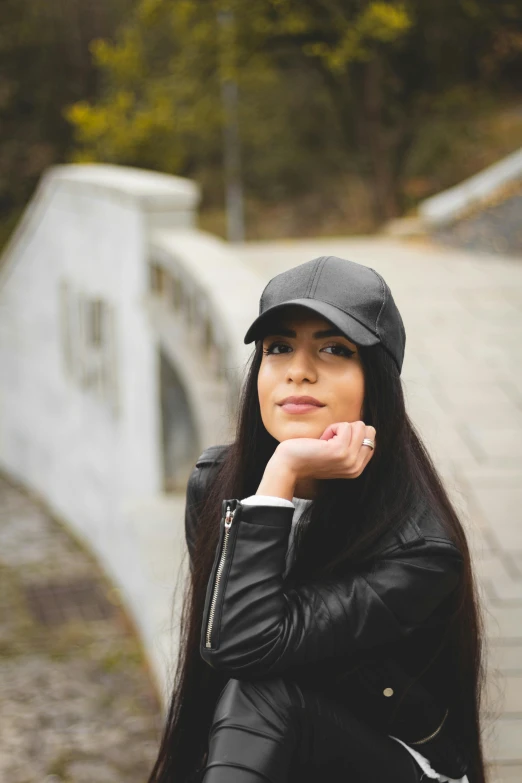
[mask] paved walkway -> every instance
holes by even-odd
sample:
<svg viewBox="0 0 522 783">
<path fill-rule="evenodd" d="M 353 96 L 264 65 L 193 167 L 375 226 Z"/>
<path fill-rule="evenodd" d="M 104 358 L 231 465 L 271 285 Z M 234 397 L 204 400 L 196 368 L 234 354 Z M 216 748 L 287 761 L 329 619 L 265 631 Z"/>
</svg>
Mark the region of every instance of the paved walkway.
<svg viewBox="0 0 522 783">
<path fill-rule="evenodd" d="M 4 783 L 144 783 L 157 753 L 161 721 L 160 707 L 135 636 L 119 604 L 117 593 L 108 585 L 94 561 L 36 501 L 0 475 L 0 672 L 1 692 L 0 723 L 0 780 Z"/>
<path fill-rule="evenodd" d="M 409 412 L 437 465 L 466 526 L 475 561 L 486 614 L 489 645 L 489 687 L 487 731 L 488 758 L 497 766 L 491 783 L 514 783 L 522 780 L 522 259 L 473 254 L 437 246 L 426 241 L 397 242 L 386 238 L 351 239 L 247 243 L 237 251 L 261 275 L 264 282 L 278 272 L 320 255 L 333 254 L 376 268 L 388 282 L 405 321 L 407 337 L 405 360 L 402 374 Z"/>
</svg>

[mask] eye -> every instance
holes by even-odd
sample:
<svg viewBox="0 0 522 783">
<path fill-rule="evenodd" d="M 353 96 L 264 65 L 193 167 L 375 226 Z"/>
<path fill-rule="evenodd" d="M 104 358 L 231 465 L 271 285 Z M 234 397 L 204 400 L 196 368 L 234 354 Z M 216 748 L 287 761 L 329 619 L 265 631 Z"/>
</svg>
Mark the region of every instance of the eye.
<svg viewBox="0 0 522 783">
<path fill-rule="evenodd" d="M 327 346 L 322 350 L 326 350 L 327 348 L 340 349 L 342 354 L 331 354 L 334 355 L 339 355 L 349 357 L 353 356 L 357 352 L 340 343 L 335 343 Z M 288 344 L 281 342 L 276 341 L 269 344 L 266 350 L 263 350 L 264 355 L 271 355 L 269 354 L 279 355 L 273 350 L 278 347 L 282 347 L 291 348 Z"/>
<path fill-rule="evenodd" d="M 285 347 L 291 347 L 287 345 L 287 344 L 279 342 L 272 342 L 267 348 L 267 349 L 262 352 L 266 355 L 273 354 L 274 352 L 273 348 L 281 346 Z"/>
<path fill-rule="evenodd" d="M 355 354 L 355 351 L 342 344 L 338 343 L 337 343 L 326 346 L 325 348 L 331 348 L 340 349 L 344 353 L 340 354 L 345 356 L 349 357 Z"/>
</svg>

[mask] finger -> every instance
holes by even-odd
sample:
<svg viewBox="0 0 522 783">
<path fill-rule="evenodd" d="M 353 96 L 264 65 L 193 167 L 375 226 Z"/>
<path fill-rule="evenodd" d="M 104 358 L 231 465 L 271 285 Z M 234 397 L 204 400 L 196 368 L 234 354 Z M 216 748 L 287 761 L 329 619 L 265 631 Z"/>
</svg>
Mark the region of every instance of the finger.
<svg viewBox="0 0 522 783">
<path fill-rule="evenodd" d="M 375 442 L 376 431 L 374 427 L 370 425 L 365 425 L 364 422 L 356 422 L 354 425 L 353 442 L 353 447 L 357 449 L 357 464 L 359 469 L 364 468 L 373 455 L 373 449 L 369 446 L 363 443 L 363 441 L 366 437 Z M 356 425 L 364 425 L 362 426 L 354 426 Z"/>
<path fill-rule="evenodd" d="M 374 449 L 366 445 L 362 445 L 361 449 L 364 456 L 363 459 L 363 469 L 367 465 L 372 458 L 374 454 Z"/>
<path fill-rule="evenodd" d="M 332 427 L 332 425 L 328 425 L 328 426 L 324 431 L 320 437 L 319 439 L 322 440 L 329 440 L 334 436 L 335 432 Z"/>
<path fill-rule="evenodd" d="M 369 438 L 373 443 L 375 449 L 376 441 L 376 430 L 373 426 L 369 425 L 366 428 L 366 433 L 365 438 Z M 372 450 L 370 446 L 365 448 L 369 448 L 371 453 L 373 453 L 374 448 Z"/>
<path fill-rule="evenodd" d="M 353 435 L 353 442 L 355 446 L 355 444 L 362 445 L 363 439 L 368 438 L 375 441 L 376 432 L 375 428 L 371 425 L 367 425 L 361 421 L 356 422 L 352 423 Z"/>
<path fill-rule="evenodd" d="M 349 422 L 336 422 L 329 425 L 328 426 L 320 437 L 321 440 L 329 440 L 335 436 L 342 438 L 347 438 L 347 442 L 350 443 L 351 431 L 351 426 Z"/>
<path fill-rule="evenodd" d="M 363 439 L 367 436 L 367 431 L 368 427 L 363 421 L 357 420 L 359 421 L 352 422 L 352 433 L 351 446 L 354 452 L 357 454 L 361 448 Z"/>
<path fill-rule="evenodd" d="M 374 443 L 374 447 L 369 446 L 365 444 L 361 444 L 361 451 L 364 455 L 363 464 L 363 469 L 372 458 L 374 454 L 376 437 L 375 438 L 376 432 L 375 428 L 368 426 L 367 431 L 365 437 L 371 439 Z"/>
<path fill-rule="evenodd" d="M 362 474 L 362 473 L 371 459 L 373 454 L 373 451 L 370 447 L 362 445 L 354 465 L 349 474 L 353 477 L 357 477 Z"/>
</svg>

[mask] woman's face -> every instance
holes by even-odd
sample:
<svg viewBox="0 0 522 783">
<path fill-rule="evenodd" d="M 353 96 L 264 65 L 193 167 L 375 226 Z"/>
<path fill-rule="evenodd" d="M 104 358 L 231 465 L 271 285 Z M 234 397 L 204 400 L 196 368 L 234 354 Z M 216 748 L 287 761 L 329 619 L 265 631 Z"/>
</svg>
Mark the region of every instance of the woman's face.
<svg viewBox="0 0 522 783">
<path fill-rule="evenodd" d="M 269 328 L 278 330 L 263 337 L 263 354 L 258 376 L 258 391 L 262 420 L 268 432 L 279 442 L 290 438 L 303 437 L 319 438 L 330 423 L 341 421 L 351 422 L 361 420 L 364 396 L 364 375 L 357 345 L 339 333 L 330 321 L 303 308 L 289 305 L 282 313 L 278 324 Z M 299 413 L 286 410 L 278 403 L 290 395 L 307 395 L 316 398 L 324 406 L 311 408 L 307 411 Z M 326 330 L 330 333 L 317 335 Z"/>
</svg>

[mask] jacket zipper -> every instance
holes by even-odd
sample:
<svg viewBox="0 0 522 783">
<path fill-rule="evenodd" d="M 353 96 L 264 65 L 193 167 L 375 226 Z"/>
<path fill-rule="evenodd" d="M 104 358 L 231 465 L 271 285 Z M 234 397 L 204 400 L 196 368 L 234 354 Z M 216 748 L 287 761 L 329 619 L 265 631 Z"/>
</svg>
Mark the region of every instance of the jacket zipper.
<svg viewBox="0 0 522 783">
<path fill-rule="evenodd" d="M 236 508 L 233 511 L 228 503 L 224 521 L 224 530 L 225 528 L 222 551 L 216 573 L 211 602 L 206 634 L 206 647 L 211 648 L 211 635 L 213 624 L 217 598 L 219 590 L 219 585 L 223 568 L 225 563 L 229 535 Z"/>
<path fill-rule="evenodd" d="M 445 722 L 449 712 L 449 709 L 447 709 L 441 723 L 435 731 L 428 736 L 414 742 L 413 741 L 408 744 L 412 745 L 419 745 L 424 744 L 437 736 L 440 732 Z"/>
</svg>

